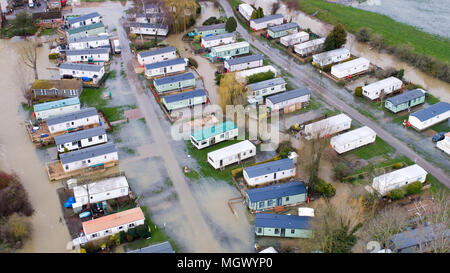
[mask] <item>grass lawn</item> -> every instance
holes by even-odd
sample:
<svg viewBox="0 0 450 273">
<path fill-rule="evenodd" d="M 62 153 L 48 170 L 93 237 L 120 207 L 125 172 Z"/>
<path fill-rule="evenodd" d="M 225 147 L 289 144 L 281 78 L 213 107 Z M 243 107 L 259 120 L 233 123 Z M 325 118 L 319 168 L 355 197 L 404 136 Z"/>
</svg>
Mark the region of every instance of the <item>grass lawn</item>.
<svg viewBox="0 0 450 273">
<path fill-rule="evenodd" d="M 356 108 L 358 111 L 359 112 L 363 115 L 375 121 L 378 119 L 371 113 L 371 112 L 361 108 Z"/>
<path fill-rule="evenodd" d="M 450 132 L 450 128 L 448 120 L 443 122 L 442 122 L 434 125 L 430 127 L 433 130 L 437 132 Z"/>
<path fill-rule="evenodd" d="M 395 151 L 396 150 L 379 137 L 377 137 L 375 143 L 362 147 L 351 152 L 350 153 L 355 155 L 362 159 L 366 160 L 372 158 L 376 156 L 384 155 Z"/>
<path fill-rule="evenodd" d="M 441 101 L 440 100 L 432 95 L 433 94 L 427 93 L 426 97 L 425 98 L 425 102 L 428 104 L 432 105 L 437 103 Z"/>
<path fill-rule="evenodd" d="M 401 157 L 391 158 L 386 157 L 385 156 L 386 160 L 380 163 L 373 166 L 376 170 L 376 168 L 381 168 L 385 167 L 401 162 L 405 162 L 408 166 L 413 164 L 415 163 L 405 156 L 399 156 Z M 363 167 L 354 171 L 354 175 L 366 172 L 370 170 L 370 165 Z"/>
<path fill-rule="evenodd" d="M 108 78 L 109 79 L 115 79 L 117 76 L 117 71 L 115 70 L 111 70 L 113 71 L 110 71 Z"/>
<path fill-rule="evenodd" d="M 40 36 L 47 35 L 53 35 L 55 33 L 56 29 L 52 28 L 45 28 L 40 32 Z"/>
<path fill-rule="evenodd" d="M 415 52 L 432 56 L 443 61 L 450 61 L 450 44 L 449 40 L 439 36 L 426 33 L 416 28 L 396 21 L 387 16 L 354 8 L 347 6 L 330 3 L 322 0 L 298 0 L 301 10 L 308 14 L 312 14 L 318 11 L 316 17 L 326 22 L 333 24 L 342 23 L 349 32 L 354 33 L 361 27 L 366 27 L 371 28 L 374 32 L 382 35 L 388 45 L 393 46 L 404 44 L 410 44 L 414 48 Z"/>
</svg>

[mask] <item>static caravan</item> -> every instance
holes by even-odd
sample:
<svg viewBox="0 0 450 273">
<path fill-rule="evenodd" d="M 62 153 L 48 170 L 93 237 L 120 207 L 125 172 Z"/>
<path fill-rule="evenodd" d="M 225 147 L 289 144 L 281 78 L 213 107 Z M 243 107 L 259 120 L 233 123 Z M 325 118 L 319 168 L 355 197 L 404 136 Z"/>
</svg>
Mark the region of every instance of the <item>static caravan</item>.
<svg viewBox="0 0 450 273">
<path fill-rule="evenodd" d="M 69 151 L 77 150 L 95 145 L 106 143 L 108 139 L 105 129 L 101 126 L 74 132 L 56 136 L 54 138 L 57 150 L 60 153 L 64 153 L 66 149 Z"/>
<path fill-rule="evenodd" d="M 59 71 L 61 78 L 78 78 L 84 81 L 88 80 L 96 83 L 101 80 L 105 72 L 103 65 L 84 64 L 78 63 L 74 63 L 64 62 L 59 67 Z"/>
<path fill-rule="evenodd" d="M 278 73 L 276 69 L 271 65 L 267 65 L 267 66 L 258 67 L 246 70 L 240 71 L 236 73 L 236 79 L 241 82 L 246 82 L 248 77 L 252 75 L 264 72 L 272 71 L 273 72 L 275 77 L 279 74 Z"/>
<path fill-rule="evenodd" d="M 445 138 L 443 140 L 439 141 L 436 143 L 436 147 L 443 151 L 448 155 L 450 155 L 450 132 L 449 132 L 445 134 Z"/>
<path fill-rule="evenodd" d="M 256 146 L 249 141 L 245 139 L 244 141 L 222 148 L 214 151 L 207 154 L 207 159 L 214 169 L 221 169 L 227 166 L 246 159 L 252 157 L 256 155 Z"/>
<path fill-rule="evenodd" d="M 221 24 L 216 24 L 204 26 L 199 26 L 195 28 L 195 31 L 196 35 L 200 35 L 203 37 L 209 36 L 222 34 L 227 32 L 225 28 L 225 23 L 219 23 Z"/>
<path fill-rule="evenodd" d="M 157 14 L 161 13 L 161 9 L 159 5 L 160 4 L 151 3 L 148 3 L 144 4 L 144 12 L 147 14 Z"/>
<path fill-rule="evenodd" d="M 33 106 L 35 118 L 44 120 L 48 118 L 62 115 L 75 112 L 80 110 L 80 101 L 78 97 L 74 97 L 72 98 L 64 99 L 60 100 L 37 104 Z"/>
<path fill-rule="evenodd" d="M 313 63 L 315 63 L 321 66 L 323 66 L 339 62 L 348 59 L 351 55 L 349 50 L 344 48 L 340 48 L 338 49 L 337 49 L 321 53 L 313 55 Z"/>
<path fill-rule="evenodd" d="M 142 23 L 131 23 L 130 26 L 130 33 L 133 33 L 139 35 L 144 35 L 163 36 L 167 36 L 169 31 L 169 27 L 166 25 L 162 24 Z"/>
<path fill-rule="evenodd" d="M 331 67 L 331 74 L 337 78 L 339 79 L 354 75 L 360 73 L 364 72 L 368 70 L 370 65 L 370 61 L 364 58 L 361 57 L 356 59 L 335 65 Z"/>
<path fill-rule="evenodd" d="M 321 137 L 332 135 L 341 132 L 350 128 L 352 119 L 344 114 L 339 114 L 313 123 L 305 125 L 304 130 L 304 134 L 308 140 L 309 139 L 315 137 L 318 135 Z"/>
<path fill-rule="evenodd" d="M 84 205 L 87 205 L 88 203 L 93 204 L 100 202 L 125 196 L 128 196 L 129 192 L 129 186 L 127 180 L 125 176 L 119 176 L 103 180 L 97 181 L 91 183 L 78 186 L 73 188 L 74 197 L 76 202 L 71 206 L 74 208 L 80 208 Z"/>
<path fill-rule="evenodd" d="M 432 246 L 442 244 L 443 242 L 447 243 L 450 238 L 450 229 L 443 223 L 438 224 L 432 224 L 414 228 L 415 229 L 408 229 L 405 231 L 398 233 L 394 235 L 389 238 L 389 249 L 396 253 L 423 253 L 423 250 L 428 248 L 428 246 Z"/>
<path fill-rule="evenodd" d="M 272 112 L 281 111 L 279 110 L 284 110 L 284 112 L 292 112 L 302 108 L 304 105 L 309 103 L 311 94 L 311 90 L 308 88 L 299 88 L 297 89 L 283 92 L 279 94 L 273 95 L 266 98 L 266 105 L 270 110 Z"/>
<path fill-rule="evenodd" d="M 62 25 L 64 22 L 61 11 L 49 11 L 47 12 L 36 12 L 32 13 L 32 17 L 35 22 L 37 23 L 33 24 L 37 27 L 52 28 L 56 28 Z M 0 5 L 3 5 L 4 1 L 0 1 Z"/>
<path fill-rule="evenodd" d="M 255 234 L 258 236 L 262 236 L 296 238 L 310 238 L 313 236 L 313 232 L 311 226 L 309 222 L 311 218 L 307 216 L 287 215 L 279 214 L 257 213 L 255 220 Z"/>
<path fill-rule="evenodd" d="M 278 206 L 291 206 L 299 204 L 307 201 L 307 192 L 306 188 L 303 183 L 304 182 L 295 181 L 265 187 L 252 189 L 248 189 L 245 193 L 245 201 L 248 207 L 252 211 L 263 211 L 268 209 L 272 209 Z"/>
<path fill-rule="evenodd" d="M 248 4 L 244 3 L 238 6 L 238 10 L 241 15 L 248 21 L 250 21 L 251 16 L 254 10 L 254 8 Z"/>
<path fill-rule="evenodd" d="M 330 141 L 330 144 L 335 151 L 339 154 L 341 154 L 354 149 L 370 144 L 375 142 L 376 138 L 376 132 L 367 126 L 363 126 L 363 127 L 332 137 Z"/>
<path fill-rule="evenodd" d="M 79 97 L 83 90 L 81 81 L 77 79 L 62 79 L 60 80 L 35 80 L 32 85 L 31 90 L 33 94 L 35 99 L 43 98 L 56 97 L 62 97 L 66 98 L 75 97 Z"/>
<path fill-rule="evenodd" d="M 205 127 L 200 130 L 196 131 L 191 134 L 191 141 L 192 145 L 198 149 L 202 149 L 213 145 L 219 142 L 227 140 L 232 139 L 238 135 L 238 127 L 234 123 L 230 121 L 226 121 L 226 122 L 207 127 Z"/>
<path fill-rule="evenodd" d="M 380 97 L 381 93 L 388 94 L 400 89 L 402 87 L 403 83 L 402 81 L 395 77 L 390 77 L 370 84 L 362 87 L 363 95 L 368 98 L 372 100 L 376 99 Z"/>
<path fill-rule="evenodd" d="M 202 37 L 201 44 L 202 48 L 209 48 L 217 46 L 224 45 L 237 42 L 236 41 L 236 37 L 235 39 L 236 33 L 234 32 L 230 33 L 225 33 L 217 35 Z"/>
<path fill-rule="evenodd" d="M 243 175 L 247 185 L 252 187 L 265 184 L 287 178 L 291 177 L 296 176 L 296 167 L 293 161 L 288 158 L 279 160 L 273 161 L 249 167 L 243 169 Z"/>
<path fill-rule="evenodd" d="M 90 241 L 109 236 L 120 232 L 121 231 L 127 232 L 129 228 L 134 228 L 141 225 L 145 224 L 145 217 L 140 207 L 136 208 L 130 209 L 91 220 L 83 222 L 82 221 L 83 231 L 88 242 Z"/>
<path fill-rule="evenodd" d="M 76 128 L 82 128 L 86 126 L 92 126 L 90 125 L 100 124 L 100 120 L 96 109 L 91 107 L 92 108 L 85 108 L 73 113 L 65 114 L 60 116 L 49 118 L 46 120 L 50 133 L 53 134 L 65 131 L 70 131 Z"/>
<path fill-rule="evenodd" d="M 306 32 L 302 31 L 289 35 L 285 36 L 280 38 L 280 43 L 285 46 L 287 47 L 291 46 L 308 41 L 309 39 L 309 34 Z"/>
<path fill-rule="evenodd" d="M 97 48 L 95 49 L 89 49 L 73 50 L 69 50 L 65 51 L 66 57 L 66 61 L 71 62 L 90 62 L 88 63 L 95 62 L 99 62 L 101 63 L 109 61 L 109 55 L 110 49 L 106 48 Z"/>
<path fill-rule="evenodd" d="M 177 58 L 177 55 L 176 48 L 172 46 L 167 46 L 169 47 L 164 47 L 156 49 L 141 52 L 137 53 L 137 59 L 140 65 L 143 66 L 146 64 L 151 64 L 164 61 L 175 59 Z"/>
<path fill-rule="evenodd" d="M 80 169 L 85 168 L 99 166 L 112 161 L 118 161 L 118 153 L 114 143 L 107 143 L 98 145 L 75 151 L 60 154 L 61 163 L 65 172 L 69 172 Z"/>
<path fill-rule="evenodd" d="M 79 50 L 93 48 L 110 48 L 110 44 L 109 37 L 108 35 L 98 35 L 96 36 L 83 37 L 79 38 L 73 37 L 69 38 L 68 42 L 69 50 Z"/>
<path fill-rule="evenodd" d="M 211 52 L 205 55 L 213 62 L 217 60 L 218 60 L 230 58 L 236 56 L 242 55 L 250 53 L 250 46 L 248 42 L 240 42 L 236 43 L 225 45 L 214 47 L 211 48 Z"/>
<path fill-rule="evenodd" d="M 426 93 L 424 90 L 420 89 L 414 89 L 416 90 L 406 91 L 401 94 L 388 98 L 385 102 L 385 107 L 391 111 L 395 113 L 397 113 L 401 111 L 407 110 L 414 106 L 419 105 L 425 102 L 425 97 Z"/>
<path fill-rule="evenodd" d="M 321 50 L 325 41 L 325 38 L 320 38 L 313 40 L 294 45 L 294 52 L 303 57 L 315 52 Z"/>
<path fill-rule="evenodd" d="M 156 24 L 160 22 L 161 22 L 164 17 L 162 14 L 136 14 L 135 18 L 135 22 L 140 23 L 147 23 Z"/>
<path fill-rule="evenodd" d="M 254 68 L 259 67 L 263 65 L 263 56 L 259 54 L 255 54 L 257 55 L 253 55 L 235 58 L 228 60 L 227 59 L 224 63 L 224 68 L 225 68 L 227 72 L 232 72 L 237 71 Z"/>
<path fill-rule="evenodd" d="M 67 26 L 70 28 L 76 28 L 93 24 L 97 23 L 101 21 L 101 17 L 99 13 L 97 12 L 93 12 L 88 14 L 87 14 L 76 17 L 73 17 L 66 20 L 67 22 Z"/>
<path fill-rule="evenodd" d="M 252 31 L 257 31 L 268 28 L 269 27 L 283 24 L 284 20 L 283 15 L 281 14 L 273 14 L 275 15 L 270 15 L 262 17 L 263 18 L 254 19 L 250 20 L 250 27 L 254 30 Z"/>
<path fill-rule="evenodd" d="M 279 38 L 290 34 L 297 33 L 299 27 L 297 23 L 293 22 L 285 24 L 269 27 L 267 31 L 267 37 L 269 37 L 273 39 Z"/>
<path fill-rule="evenodd" d="M 166 77 L 153 80 L 153 84 L 157 92 L 160 93 L 176 90 L 183 90 L 183 89 L 195 87 L 196 83 L 195 75 L 191 72 L 190 72 L 182 74 Z"/>
<path fill-rule="evenodd" d="M 379 192 L 383 196 L 393 189 L 397 189 L 406 185 L 413 182 L 419 181 L 423 183 L 426 181 L 426 177 L 428 173 L 421 167 L 416 164 L 410 166 L 379 176 L 374 178 L 373 181 L 372 187 Z"/>
<path fill-rule="evenodd" d="M 450 116 L 450 104 L 446 102 L 440 102 L 426 108 L 413 113 L 409 115 L 409 119 L 408 120 L 411 126 L 415 129 L 419 131 L 423 130 L 438 123 L 448 120 Z"/>
<path fill-rule="evenodd" d="M 286 82 L 284 78 L 278 77 L 280 78 L 276 78 L 263 81 L 251 84 L 246 86 L 247 90 L 249 94 L 248 98 L 248 102 L 251 103 L 256 100 L 259 103 L 263 103 L 263 99 L 264 97 L 282 92 L 286 90 Z"/>
<path fill-rule="evenodd" d="M 192 107 L 196 105 L 203 104 L 207 103 L 207 95 L 204 89 L 198 89 L 192 91 L 184 92 L 177 94 L 165 96 L 161 98 L 163 104 L 169 112 L 178 109 L 188 107 Z"/>
<path fill-rule="evenodd" d="M 100 34 L 106 33 L 106 29 L 103 23 L 99 22 L 100 23 L 96 23 L 76 28 L 69 29 L 66 31 L 66 35 L 68 39 L 75 38 L 80 38 L 99 35 Z"/>
<path fill-rule="evenodd" d="M 146 64 L 145 67 L 145 76 L 148 78 L 159 76 L 166 75 L 174 73 L 178 73 L 185 72 L 187 64 L 187 60 L 183 58 L 176 58 L 178 59 L 174 59 L 151 64 Z"/>
</svg>

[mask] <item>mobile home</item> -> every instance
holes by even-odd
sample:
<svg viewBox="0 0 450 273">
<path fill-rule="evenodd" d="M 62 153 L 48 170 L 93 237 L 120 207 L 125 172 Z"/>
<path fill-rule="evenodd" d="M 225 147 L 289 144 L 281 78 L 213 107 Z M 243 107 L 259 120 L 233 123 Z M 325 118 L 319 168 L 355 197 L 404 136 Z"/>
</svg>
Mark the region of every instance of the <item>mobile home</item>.
<svg viewBox="0 0 450 273">
<path fill-rule="evenodd" d="M 236 73 L 236 79 L 241 82 L 246 82 L 248 77 L 252 75 L 264 72 L 272 71 L 273 72 L 275 77 L 279 74 L 278 73 L 276 69 L 271 65 L 267 65 L 267 66 L 258 67 L 246 70 L 240 71 Z"/>
<path fill-rule="evenodd" d="M 432 224 L 414 228 L 415 229 L 408 229 L 405 231 L 396 234 L 390 237 L 389 240 L 388 250 L 392 249 L 393 252 L 398 253 L 421 253 L 430 246 L 436 245 L 436 246 L 442 243 L 447 243 L 450 238 L 450 229 L 443 223 L 438 224 Z"/>
<path fill-rule="evenodd" d="M 109 37 L 108 35 L 98 35 L 96 36 L 82 37 L 80 38 L 72 37 L 68 39 L 68 42 L 69 50 L 79 50 L 93 48 L 110 48 L 110 44 Z"/>
<path fill-rule="evenodd" d="M 142 23 L 131 23 L 130 26 L 130 33 L 133 33 L 139 35 L 146 35 L 167 36 L 169 31 L 169 27 L 167 25 L 163 24 Z"/>
<path fill-rule="evenodd" d="M 346 60 L 351 57 L 350 51 L 344 48 L 340 48 L 338 49 L 337 49 L 321 53 L 313 55 L 313 63 L 315 63 L 319 65 L 319 66 L 323 66 L 339 62 L 345 60 Z"/>
<path fill-rule="evenodd" d="M 76 28 L 93 24 L 98 23 L 101 21 L 101 17 L 99 13 L 97 12 L 93 12 L 91 13 L 82 15 L 77 17 L 73 17 L 66 20 L 68 28 Z"/>
<path fill-rule="evenodd" d="M 361 57 L 356 59 L 335 65 L 331 67 L 331 74 L 337 78 L 340 79 L 367 71 L 369 68 L 370 62 L 366 59 Z"/>
<path fill-rule="evenodd" d="M 140 52 L 137 55 L 137 59 L 140 65 L 143 66 L 147 64 L 151 64 L 164 61 L 175 59 L 177 58 L 177 55 L 176 48 L 172 46 L 167 46 L 169 47 L 164 47 L 156 49 Z"/>
<path fill-rule="evenodd" d="M 195 75 L 191 72 L 190 72 L 182 74 L 166 77 L 153 80 L 153 84 L 157 92 L 160 93 L 176 90 L 183 90 L 183 89 L 195 87 L 196 83 Z"/>
<path fill-rule="evenodd" d="M 66 114 L 54 117 L 49 118 L 46 120 L 50 133 L 53 134 L 65 131 L 70 131 L 76 128 L 82 128 L 86 126 L 92 126 L 90 125 L 100 124 L 100 121 L 97 110 L 94 108 L 85 108 L 75 112 Z"/>
<path fill-rule="evenodd" d="M 161 98 L 163 104 L 169 112 L 173 110 L 187 107 L 191 107 L 196 105 L 203 104 L 207 103 L 207 95 L 204 89 L 198 89 L 192 91 L 184 92 L 177 94 L 165 96 Z"/>
<path fill-rule="evenodd" d="M 98 48 L 94 49 L 71 50 L 69 50 L 65 51 L 66 57 L 66 61 L 71 62 L 97 62 L 101 63 L 109 61 L 109 55 L 110 49 L 106 48 Z"/>
<path fill-rule="evenodd" d="M 409 115 L 409 119 L 408 120 L 411 126 L 415 129 L 419 131 L 423 130 L 438 123 L 448 120 L 450 116 L 450 104 L 446 102 L 440 102 L 426 108 L 413 113 Z"/>
<path fill-rule="evenodd" d="M 406 91 L 401 94 L 388 98 L 385 102 L 385 107 L 391 111 L 395 113 L 406 110 L 410 109 L 415 106 L 419 105 L 425 102 L 425 96 L 426 94 L 424 90 L 420 89 L 414 89 L 416 90 Z"/>
<path fill-rule="evenodd" d="M 248 186 L 252 187 L 269 183 L 283 179 L 296 176 L 296 167 L 293 161 L 288 158 L 284 158 L 286 159 L 282 159 L 248 167 L 243 169 L 243 176 Z"/>
<path fill-rule="evenodd" d="M 256 155 L 256 146 L 249 141 L 245 140 L 240 142 L 214 151 L 207 154 L 207 158 L 208 162 L 212 165 L 214 169 L 224 168 L 224 167 L 246 159 L 252 157 Z"/>
<path fill-rule="evenodd" d="M 213 145 L 220 142 L 227 140 L 232 139 L 238 135 L 238 127 L 234 123 L 230 121 L 226 121 L 226 122 L 207 127 L 201 129 L 192 133 L 190 138 L 192 145 L 198 149 L 202 149 Z"/>
<path fill-rule="evenodd" d="M 410 166 L 379 176 L 374 178 L 373 181 L 372 187 L 382 195 L 386 195 L 390 190 L 397 189 L 406 185 L 413 182 L 419 181 L 423 183 L 426 181 L 426 177 L 428 173 L 421 167 L 416 164 Z"/>
<path fill-rule="evenodd" d="M 73 188 L 74 198 L 76 202 L 71 206 L 74 208 L 81 208 L 83 205 L 92 204 L 125 196 L 128 196 L 129 192 L 129 186 L 127 180 L 125 176 L 120 176 L 93 182 L 88 184 L 77 186 Z"/>
<path fill-rule="evenodd" d="M 278 77 L 280 78 L 276 78 L 263 81 L 251 84 L 246 86 L 247 90 L 249 94 L 248 98 L 249 102 L 250 103 L 255 100 L 262 104 L 263 100 L 263 97 L 279 93 L 285 91 L 286 91 L 286 82 L 284 78 Z"/>
<path fill-rule="evenodd" d="M 48 118 L 75 112 L 80 110 L 80 102 L 78 97 L 71 98 L 65 99 L 60 100 L 37 104 L 33 106 L 35 118 L 44 120 Z"/>
<path fill-rule="evenodd" d="M 60 154 L 61 163 L 65 172 L 70 172 L 72 171 L 90 167 L 100 166 L 106 163 L 114 161 L 118 161 L 118 153 L 114 143 L 106 143 L 104 144 L 98 145 L 75 151 Z"/>
<path fill-rule="evenodd" d="M 60 80 L 35 80 L 32 85 L 31 90 L 33 94 L 35 99 L 54 97 L 65 97 L 63 98 L 79 97 L 81 94 L 83 89 L 82 85 L 82 81 L 77 79 L 62 79 Z"/>
<path fill-rule="evenodd" d="M 36 21 L 35 26 L 38 27 L 52 28 L 56 28 L 62 25 L 64 22 L 61 11 L 50 11 L 46 12 L 36 12 L 32 13 L 32 18 Z"/>
<path fill-rule="evenodd" d="M 309 34 L 306 32 L 302 31 L 289 35 L 285 36 L 280 38 L 280 43 L 285 46 L 287 47 L 291 46 L 308 41 L 309 39 Z"/>
<path fill-rule="evenodd" d="M 61 78 L 78 78 L 83 80 L 83 81 L 87 80 L 92 81 L 96 83 L 101 80 L 104 74 L 105 74 L 105 70 L 103 65 L 84 64 L 78 63 L 74 63 L 64 62 L 59 67 L 59 71 Z"/>
<path fill-rule="evenodd" d="M 449 132 L 445 134 L 445 138 L 443 140 L 439 141 L 436 143 L 436 147 L 443 151 L 448 155 L 450 155 L 450 132 Z"/>
<path fill-rule="evenodd" d="M 217 61 L 215 60 L 226 59 L 232 57 L 246 54 L 250 53 L 250 46 L 248 42 L 240 42 L 236 43 L 230 44 L 214 47 L 211 48 L 211 52 L 206 55 L 212 62 Z"/>
<path fill-rule="evenodd" d="M 80 38 L 99 35 L 100 34 L 106 33 L 106 29 L 103 23 L 101 22 L 97 22 L 99 23 L 89 24 L 91 25 L 81 26 L 82 27 L 68 29 L 66 32 L 66 35 L 68 39 L 75 38 Z"/>
<path fill-rule="evenodd" d="M 244 3 L 238 6 L 238 10 L 241 15 L 248 21 L 250 21 L 251 16 L 254 10 L 254 8 L 248 4 Z"/>
<path fill-rule="evenodd" d="M 162 22 L 162 20 L 164 17 L 164 15 L 162 14 L 149 14 L 145 13 L 147 14 L 136 14 L 135 18 L 135 22 L 140 23 L 147 23 L 156 24 Z"/>
<path fill-rule="evenodd" d="M 402 87 L 403 83 L 402 81 L 395 77 L 390 77 L 370 84 L 362 87 L 363 95 L 368 98 L 372 100 L 379 98 L 382 93 L 386 94 L 386 95 L 398 90 Z"/>
<path fill-rule="evenodd" d="M 108 139 L 105 129 L 100 126 L 96 127 L 74 132 L 56 136 L 54 138 L 57 150 L 60 153 L 64 153 L 66 150 L 71 151 L 96 145 L 106 143 Z"/>
<path fill-rule="evenodd" d="M 237 71 L 254 68 L 259 67 L 263 65 L 263 56 L 259 54 L 255 54 L 257 55 L 252 55 L 241 57 L 235 58 L 228 60 L 224 61 L 224 68 L 225 68 L 227 72 L 232 72 Z"/>
<path fill-rule="evenodd" d="M 252 211 L 263 211 L 268 209 L 272 209 L 278 206 L 290 206 L 299 204 L 307 201 L 307 191 L 305 185 L 301 182 L 295 181 L 265 187 L 252 189 L 248 189 L 245 193 L 245 201 L 248 207 Z"/>
<path fill-rule="evenodd" d="M 174 59 L 151 64 L 146 64 L 145 67 L 145 76 L 148 78 L 165 75 L 176 73 L 180 73 L 185 72 L 187 64 L 187 60 L 182 58 L 176 58 L 178 59 Z"/>
<path fill-rule="evenodd" d="M 273 39 L 279 38 L 290 34 L 297 33 L 299 27 L 297 23 L 293 22 L 289 23 L 288 23 L 280 25 L 269 27 L 267 31 L 267 36 Z"/>
<path fill-rule="evenodd" d="M 375 142 L 376 138 L 376 132 L 367 126 L 363 126 L 363 127 L 332 137 L 330 141 L 330 144 L 335 151 L 339 154 L 341 154 L 354 149 L 370 144 Z"/>
<path fill-rule="evenodd" d="M 281 111 L 279 110 L 284 110 L 284 112 L 292 112 L 302 108 L 305 105 L 309 103 L 311 94 L 311 90 L 308 88 L 299 88 L 297 89 L 283 92 L 279 94 L 273 95 L 266 98 L 266 105 L 270 110 L 272 112 Z"/>
<path fill-rule="evenodd" d="M 255 220 L 255 232 L 257 236 L 285 237 L 296 238 L 310 238 L 313 236 L 313 232 L 309 222 L 311 218 L 307 216 L 287 215 L 279 214 L 257 213 Z"/>
<path fill-rule="evenodd" d="M 305 125 L 304 130 L 304 134 L 308 140 L 309 139 L 315 137 L 318 135 L 321 137 L 332 135 L 341 132 L 350 128 L 352 119 L 344 114 L 339 114 L 313 123 Z"/>
<path fill-rule="evenodd" d="M 225 23 L 219 23 L 221 24 L 216 24 L 204 26 L 199 26 L 195 28 L 195 31 L 196 35 L 200 35 L 203 37 L 222 34 L 227 32 L 225 29 Z"/>
<path fill-rule="evenodd" d="M 325 38 L 320 38 L 313 40 L 294 45 L 294 52 L 303 57 L 315 52 L 321 50 L 325 41 Z"/>
<path fill-rule="evenodd" d="M 217 46 L 224 45 L 237 42 L 236 41 L 236 37 L 235 39 L 236 33 L 234 32 L 230 33 L 225 33 L 217 35 L 202 37 L 201 42 L 202 49 L 203 48 L 209 48 Z"/>
<path fill-rule="evenodd" d="M 257 31 L 268 28 L 269 27 L 283 24 L 284 20 L 283 15 L 281 14 L 273 14 L 275 15 L 270 15 L 262 17 L 263 18 L 254 19 L 250 20 L 250 27 L 254 30 L 252 31 Z"/>
</svg>

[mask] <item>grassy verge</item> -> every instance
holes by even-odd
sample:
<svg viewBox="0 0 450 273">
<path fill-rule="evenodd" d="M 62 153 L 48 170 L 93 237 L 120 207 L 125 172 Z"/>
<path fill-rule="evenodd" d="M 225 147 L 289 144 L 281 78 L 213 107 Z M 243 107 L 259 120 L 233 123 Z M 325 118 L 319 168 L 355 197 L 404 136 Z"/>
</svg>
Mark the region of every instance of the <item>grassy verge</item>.
<svg viewBox="0 0 450 273">
<path fill-rule="evenodd" d="M 372 166 L 369 165 L 361 168 L 354 171 L 353 175 L 354 175 L 367 172 L 372 168 L 370 167 L 376 168 L 374 169 L 383 168 L 392 165 L 396 163 L 404 162 L 408 165 L 411 165 L 415 163 L 405 156 L 401 156 L 399 157 L 393 158 L 389 158 L 382 162 L 378 164 L 376 164 Z"/>
<path fill-rule="evenodd" d="M 357 112 L 359 112 L 363 115 L 375 121 L 377 121 L 377 119 L 371 112 L 361 108 L 357 108 L 355 109 L 359 111 Z"/>
<path fill-rule="evenodd" d="M 393 152 L 395 152 L 395 149 L 388 144 L 383 140 L 381 138 L 377 137 L 375 143 L 362 147 L 351 152 L 351 154 L 355 154 L 357 156 L 362 159 L 366 159 L 366 160 L 374 157 L 384 155 Z"/>
<path fill-rule="evenodd" d="M 440 100 L 431 94 L 427 93 L 425 100 L 426 103 L 432 105 L 437 103 L 441 101 Z"/>
<path fill-rule="evenodd" d="M 53 35 L 56 31 L 56 29 L 52 28 L 45 28 L 40 32 L 40 36 L 49 35 Z"/>
<path fill-rule="evenodd" d="M 447 121 L 443 122 L 437 124 L 430 127 L 431 129 L 437 132 L 450 132 L 450 129 L 449 122 Z"/>
</svg>

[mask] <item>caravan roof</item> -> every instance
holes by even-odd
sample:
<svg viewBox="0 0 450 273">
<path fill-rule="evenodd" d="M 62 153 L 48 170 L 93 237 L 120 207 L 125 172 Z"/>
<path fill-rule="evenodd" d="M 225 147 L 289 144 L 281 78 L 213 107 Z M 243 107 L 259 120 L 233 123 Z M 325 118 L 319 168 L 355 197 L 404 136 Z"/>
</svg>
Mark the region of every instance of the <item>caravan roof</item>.
<svg viewBox="0 0 450 273">
<path fill-rule="evenodd" d="M 246 191 L 251 203 L 252 202 L 256 202 L 271 199 L 276 199 L 282 197 L 295 195 L 302 194 L 307 192 L 306 188 L 303 183 L 304 182 L 295 181 L 281 184 L 279 184 L 260 188 L 250 189 Z"/>
<path fill-rule="evenodd" d="M 239 153 L 253 148 L 256 149 L 255 145 L 250 142 L 251 141 L 245 140 L 238 143 L 233 144 L 228 146 L 208 153 L 207 156 L 215 161 L 236 155 L 236 153 Z"/>
<path fill-rule="evenodd" d="M 269 174 L 280 171 L 291 169 L 295 167 L 295 165 L 291 159 L 287 158 L 283 159 L 282 159 L 265 163 L 245 168 L 244 169 L 244 170 L 249 178 L 258 177 L 264 175 Z"/>
<path fill-rule="evenodd" d="M 357 129 L 332 137 L 331 141 L 336 144 L 339 145 L 344 145 L 348 143 L 351 143 L 360 139 L 363 138 L 376 134 L 374 130 L 367 126 L 364 126 Z"/>
<path fill-rule="evenodd" d="M 69 98 L 60 100 L 43 103 L 37 104 L 33 106 L 34 112 L 38 112 L 52 109 L 69 106 L 76 105 L 80 104 L 80 101 L 78 97 L 72 97 L 74 98 Z"/>
</svg>

